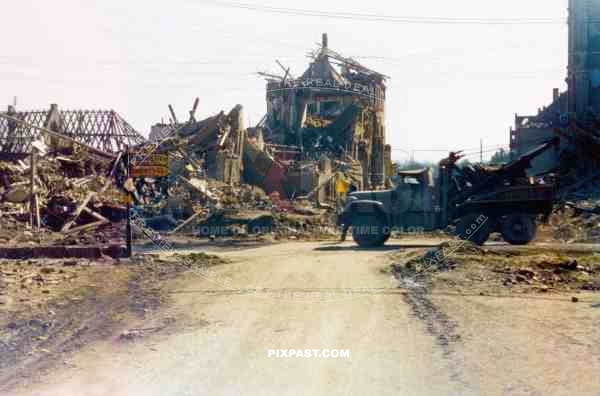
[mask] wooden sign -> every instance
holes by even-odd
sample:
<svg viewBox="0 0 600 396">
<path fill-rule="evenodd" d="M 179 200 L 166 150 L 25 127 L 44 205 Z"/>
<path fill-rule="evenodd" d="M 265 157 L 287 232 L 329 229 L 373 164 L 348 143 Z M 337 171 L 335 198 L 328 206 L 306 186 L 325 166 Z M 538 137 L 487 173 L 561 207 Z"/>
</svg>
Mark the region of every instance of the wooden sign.
<svg viewBox="0 0 600 396">
<path fill-rule="evenodd" d="M 169 175 L 169 163 L 167 154 L 156 154 L 134 153 L 130 153 L 130 176 L 135 178 L 144 177 L 165 177 Z"/>
</svg>

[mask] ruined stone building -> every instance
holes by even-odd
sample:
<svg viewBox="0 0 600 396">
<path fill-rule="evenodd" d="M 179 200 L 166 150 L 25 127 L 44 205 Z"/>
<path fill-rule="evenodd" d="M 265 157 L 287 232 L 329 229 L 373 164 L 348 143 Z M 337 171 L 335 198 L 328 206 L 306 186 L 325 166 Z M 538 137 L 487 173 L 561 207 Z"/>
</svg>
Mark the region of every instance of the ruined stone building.
<svg viewBox="0 0 600 396">
<path fill-rule="evenodd" d="M 383 186 L 386 175 L 386 162 L 390 161 L 390 150 L 385 141 L 385 122 L 386 76 L 365 67 L 353 59 L 344 57 L 329 48 L 327 35 L 323 34 L 322 46 L 312 56 L 313 60 L 301 75 L 295 77 L 288 68 L 282 76 L 262 73 L 267 79 L 267 114 L 260 125 L 268 148 L 274 152 L 276 156 L 299 160 L 318 159 L 324 155 L 333 159 L 356 161 L 362 165 L 362 188 L 377 188 Z"/>
<path fill-rule="evenodd" d="M 215 115 L 199 121 L 195 120 L 194 111 L 190 112 L 190 119 L 185 123 L 176 122 L 169 124 L 160 123 L 153 125 L 150 134 L 150 140 L 159 143 L 157 152 L 169 154 L 173 168 L 189 163 L 207 177 L 233 185 L 241 183 L 243 166 L 242 161 L 243 151 L 246 134 L 244 123 L 243 109 L 242 105 L 237 105 L 228 113 L 222 111 Z"/>
<path fill-rule="evenodd" d="M 550 105 L 539 109 L 537 114 L 529 116 L 515 115 L 515 127 L 511 130 L 510 139 L 511 154 L 515 157 L 528 151 L 554 137 L 561 137 L 561 145 L 555 151 L 550 151 L 534 161 L 534 173 L 547 172 L 561 166 L 579 167 L 585 173 L 592 171 L 600 164 L 600 152 L 595 151 L 600 145 L 600 134 L 598 134 L 598 120 L 600 120 L 600 0 L 569 0 L 568 37 L 568 64 L 567 77 L 568 91 L 561 93 L 555 88 L 553 92 L 553 100 Z"/>
</svg>

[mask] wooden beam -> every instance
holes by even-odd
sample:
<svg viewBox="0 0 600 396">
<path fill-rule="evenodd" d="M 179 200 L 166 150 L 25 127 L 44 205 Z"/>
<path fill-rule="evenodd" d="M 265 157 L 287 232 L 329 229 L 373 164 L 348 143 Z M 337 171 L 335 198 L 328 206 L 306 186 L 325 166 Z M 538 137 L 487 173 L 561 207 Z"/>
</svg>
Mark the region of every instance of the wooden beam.
<svg viewBox="0 0 600 396">
<path fill-rule="evenodd" d="M 173 108 L 171 104 L 169 104 L 168 107 L 172 117 L 174 124 L 178 124 L 178 121 Z"/>
<path fill-rule="evenodd" d="M 169 231 L 169 235 L 172 235 L 176 233 L 182 229 L 187 225 L 190 223 L 199 216 L 205 212 L 199 211 L 188 217 L 185 221 L 170 232 Z"/>
<path fill-rule="evenodd" d="M 121 152 L 120 151 L 114 163 L 108 178 L 105 182 L 102 188 L 97 192 L 90 192 L 76 210 L 71 220 L 70 220 L 62 227 L 61 232 L 67 232 L 77 219 L 82 211 L 87 210 L 86 206 L 89 202 L 95 195 L 104 193 L 110 186 L 112 182 L 112 178 L 117 169 L 124 152 Z M 109 221 L 104 218 L 104 220 Z"/>
<path fill-rule="evenodd" d="M 66 234 L 69 234 L 81 231 L 92 229 L 100 226 L 110 222 L 107 220 L 104 221 L 99 221 L 92 223 L 73 228 L 67 231 Z"/>
<path fill-rule="evenodd" d="M 31 156 L 30 177 L 30 222 L 32 230 L 38 230 L 40 226 L 40 215 L 39 206 L 36 188 L 37 168 L 37 148 L 32 148 Z"/>
<path fill-rule="evenodd" d="M 194 102 L 192 110 L 190 112 L 190 121 L 195 121 L 195 116 L 198 106 L 199 102 L 199 98 L 196 98 Z"/>
<path fill-rule="evenodd" d="M 84 207 L 83 210 L 84 211 L 89 214 L 97 220 L 100 221 L 109 222 L 109 220 L 103 216 L 96 212 L 86 207 Z"/>
</svg>

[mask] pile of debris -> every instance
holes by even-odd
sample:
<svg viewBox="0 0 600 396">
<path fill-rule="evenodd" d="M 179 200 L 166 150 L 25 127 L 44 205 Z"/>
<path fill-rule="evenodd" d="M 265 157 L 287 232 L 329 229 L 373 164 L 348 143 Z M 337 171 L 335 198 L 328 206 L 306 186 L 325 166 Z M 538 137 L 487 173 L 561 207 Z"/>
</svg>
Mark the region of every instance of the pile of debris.
<svg viewBox="0 0 600 396">
<path fill-rule="evenodd" d="M 551 217 L 549 223 L 550 232 L 553 238 L 562 242 L 569 243 L 600 243 L 600 201 L 585 200 L 576 203 L 568 202 L 561 206 Z"/>
<path fill-rule="evenodd" d="M 195 121 L 194 110 L 190 111 L 190 120 L 184 124 L 158 125 L 154 126 L 151 135 L 157 145 L 155 153 L 159 154 L 164 153 L 170 156 L 171 174 L 179 174 L 185 167 L 190 168 L 199 175 L 229 184 L 240 184 L 241 180 L 243 147 L 246 137 L 246 132 L 243 122 L 243 109 L 241 105 L 237 105 L 228 113 L 223 112 L 201 121 Z"/>
<path fill-rule="evenodd" d="M 351 161 L 352 166 L 323 157 L 315 161 L 298 162 L 265 145 L 260 131 L 254 130 L 250 135 L 244 127 L 242 106 L 237 105 L 229 113 L 221 112 L 215 116 L 199 121 L 195 120 L 196 100 L 187 123 L 156 124 L 150 137 L 156 142 L 151 153 L 158 155 L 169 155 L 169 177 L 159 178 L 137 178 L 132 189 L 134 209 L 144 220 L 146 226 L 155 231 L 164 231 L 170 234 L 184 232 L 202 236 L 223 236 L 271 233 L 271 228 L 279 229 L 278 224 L 295 223 L 287 220 L 278 221 L 277 217 L 304 216 L 310 223 L 334 225 L 329 219 L 336 192 L 334 187 L 335 181 L 345 174 L 362 184 L 362 172 L 359 161 Z M 247 224 L 274 215 L 261 232 L 255 232 Z M 291 234 L 299 234 L 302 227 L 284 226 Z M 176 120 L 175 114 L 171 110 L 172 120 Z M 325 212 L 327 220 L 321 221 Z M 144 161 L 147 156 L 140 155 Z M 313 210 L 315 206 L 321 209 Z"/>
<path fill-rule="evenodd" d="M 0 240 L 6 245 L 36 244 L 45 243 L 54 244 L 109 243 L 118 229 L 111 228 L 126 217 L 126 208 L 123 202 L 123 195 L 106 175 L 111 164 L 77 152 L 70 156 L 45 156 L 36 161 L 33 176 L 31 158 L 12 163 L 0 161 Z M 93 229 L 97 232 L 89 233 L 82 232 Z M 122 231 L 119 239 L 123 239 Z"/>
<path fill-rule="evenodd" d="M 600 291 L 600 269 L 599 254 L 594 252 L 572 251 L 567 252 L 560 249 L 495 250 L 481 248 L 467 243 L 449 242 L 415 257 L 398 257 L 399 262 L 391 266 L 391 272 L 399 279 L 401 286 L 454 291 L 485 294 L 490 293 L 566 292 L 573 291 Z"/>
</svg>

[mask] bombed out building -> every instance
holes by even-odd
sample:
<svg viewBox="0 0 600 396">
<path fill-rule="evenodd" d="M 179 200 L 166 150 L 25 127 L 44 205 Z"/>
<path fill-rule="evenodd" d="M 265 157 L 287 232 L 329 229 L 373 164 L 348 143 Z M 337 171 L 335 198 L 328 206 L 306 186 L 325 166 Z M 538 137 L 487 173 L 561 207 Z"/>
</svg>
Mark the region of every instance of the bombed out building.
<svg viewBox="0 0 600 396">
<path fill-rule="evenodd" d="M 262 73 L 267 79 L 267 114 L 260 124 L 266 145 L 279 158 L 306 160 L 316 160 L 324 156 L 341 161 L 355 161 L 361 164 L 361 188 L 380 188 L 384 183 L 391 152 L 385 141 L 385 122 L 386 76 L 367 68 L 355 60 L 341 55 L 329 48 L 327 35 L 323 33 L 322 46 L 311 55 L 313 59 L 308 68 L 302 75 L 294 76 L 288 68 L 283 67 L 285 74 L 278 76 Z"/>
<path fill-rule="evenodd" d="M 537 114 L 529 116 L 515 115 L 515 126 L 510 133 L 510 141 L 511 153 L 513 157 L 521 155 L 554 137 L 559 137 L 561 142 L 554 151 L 550 151 L 534 161 L 533 173 L 541 173 L 558 171 L 575 174 L 579 177 L 597 173 L 600 165 L 600 0 L 569 0 L 568 35 L 568 50 L 567 91 L 562 93 L 557 89 L 553 90 L 552 103 L 539 109 Z"/>
</svg>

